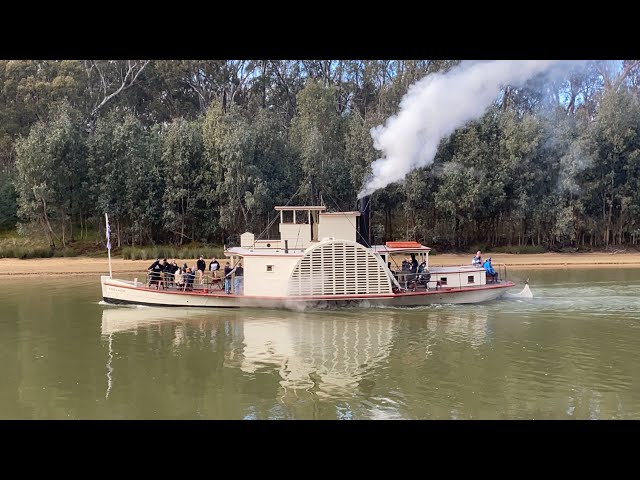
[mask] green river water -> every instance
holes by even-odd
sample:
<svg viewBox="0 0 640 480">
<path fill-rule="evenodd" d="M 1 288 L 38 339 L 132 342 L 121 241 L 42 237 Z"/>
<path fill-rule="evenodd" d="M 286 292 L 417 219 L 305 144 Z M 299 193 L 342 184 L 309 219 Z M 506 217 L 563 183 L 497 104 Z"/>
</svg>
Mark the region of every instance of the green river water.
<svg viewBox="0 0 640 480">
<path fill-rule="evenodd" d="M 509 271 L 518 293 L 528 276 L 534 299 L 508 298 L 484 304 L 435 306 L 412 309 L 349 309 L 313 311 L 171 309 L 147 307 L 116 307 L 102 305 L 99 281 L 97 276 L 1 278 L 0 308 L 0 419 L 640 419 L 640 269 L 621 269 L 573 269 Z"/>
</svg>

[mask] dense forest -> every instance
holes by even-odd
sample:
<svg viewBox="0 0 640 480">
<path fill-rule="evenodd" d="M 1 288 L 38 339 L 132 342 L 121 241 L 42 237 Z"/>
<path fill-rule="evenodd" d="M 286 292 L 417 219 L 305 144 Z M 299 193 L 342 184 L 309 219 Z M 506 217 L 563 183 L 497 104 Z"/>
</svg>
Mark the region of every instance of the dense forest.
<svg viewBox="0 0 640 480">
<path fill-rule="evenodd" d="M 64 248 L 70 241 L 89 237 L 104 243 L 104 212 L 110 215 L 113 247 L 155 244 L 182 245 L 191 241 L 219 244 L 231 242 L 246 230 L 261 234 L 275 217 L 275 205 L 308 204 L 320 196 L 329 210 L 356 208 L 356 197 L 380 152 L 376 152 L 370 131 L 396 113 L 409 86 L 425 76 L 453 68 L 459 61 L 425 60 L 148 61 L 144 60 L 90 61 L 0 60 L 0 229 L 44 235 L 52 248 Z M 375 192 L 371 197 L 373 240 L 412 239 L 443 249 L 529 245 L 544 248 L 601 248 L 638 244 L 640 235 L 640 61 L 592 61 L 560 80 L 533 79 L 520 89 L 506 85 L 486 113 L 441 141 L 433 164 L 412 171 L 405 180 Z"/>
</svg>

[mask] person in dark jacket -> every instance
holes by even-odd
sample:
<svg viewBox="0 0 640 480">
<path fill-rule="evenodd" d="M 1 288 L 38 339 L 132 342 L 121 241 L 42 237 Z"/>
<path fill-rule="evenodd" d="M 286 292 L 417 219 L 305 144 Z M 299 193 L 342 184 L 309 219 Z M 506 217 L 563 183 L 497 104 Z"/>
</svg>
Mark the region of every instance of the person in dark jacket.
<svg viewBox="0 0 640 480">
<path fill-rule="evenodd" d="M 220 265 L 218 261 L 214 258 L 213 258 L 209 265 L 209 269 L 212 274 L 213 278 L 217 278 L 219 274 L 220 269 Z"/>
<path fill-rule="evenodd" d="M 225 293 L 229 294 L 231 289 L 231 275 L 232 269 L 229 262 L 226 262 L 226 264 L 224 270 L 224 283 Z"/>
<path fill-rule="evenodd" d="M 191 268 L 187 268 L 187 272 L 184 276 L 184 280 L 185 290 L 189 291 L 193 290 L 193 286 L 195 277 L 195 275 Z"/>
<path fill-rule="evenodd" d="M 172 269 L 171 264 L 167 261 L 166 257 L 163 261 L 162 268 L 162 275 L 164 288 L 171 286 L 172 282 Z"/>
<path fill-rule="evenodd" d="M 149 286 L 155 285 L 158 289 L 160 283 L 162 268 L 159 257 L 148 269 L 149 277 Z"/>
<path fill-rule="evenodd" d="M 236 266 L 235 270 L 234 285 L 234 292 L 237 296 L 243 294 L 243 282 L 244 276 L 242 264 L 241 263 Z"/>
<path fill-rule="evenodd" d="M 198 283 L 203 284 L 204 273 L 206 269 L 206 263 L 204 260 L 202 254 L 197 261 L 196 263 L 196 267 L 198 274 Z"/>
<path fill-rule="evenodd" d="M 415 254 L 412 253 L 411 256 L 411 261 L 410 272 L 415 274 L 417 271 L 419 265 L 417 260 Z"/>
</svg>

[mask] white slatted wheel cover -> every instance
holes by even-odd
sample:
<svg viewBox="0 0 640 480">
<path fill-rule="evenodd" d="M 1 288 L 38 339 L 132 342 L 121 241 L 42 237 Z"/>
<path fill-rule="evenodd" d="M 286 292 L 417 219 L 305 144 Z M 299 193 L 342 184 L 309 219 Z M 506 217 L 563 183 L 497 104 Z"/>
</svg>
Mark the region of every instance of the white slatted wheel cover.
<svg viewBox="0 0 640 480">
<path fill-rule="evenodd" d="M 345 240 L 322 241 L 306 250 L 303 258 L 296 264 L 289 280 L 288 292 L 290 296 L 385 294 L 392 293 L 391 283 L 384 264 L 380 258 L 360 244 Z"/>
</svg>

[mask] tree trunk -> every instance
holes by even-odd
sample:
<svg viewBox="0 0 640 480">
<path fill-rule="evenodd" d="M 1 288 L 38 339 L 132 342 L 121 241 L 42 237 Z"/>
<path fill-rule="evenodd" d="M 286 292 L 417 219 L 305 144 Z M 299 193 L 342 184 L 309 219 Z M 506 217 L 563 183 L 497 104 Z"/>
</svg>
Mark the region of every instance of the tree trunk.
<svg viewBox="0 0 640 480">
<path fill-rule="evenodd" d="M 185 227 L 185 216 L 184 209 L 185 211 L 184 204 L 184 197 L 182 197 L 181 200 L 181 228 L 179 244 L 181 247 L 183 244 L 184 233 Z"/>
<path fill-rule="evenodd" d="M 47 236 L 49 240 L 49 245 L 54 249 L 56 248 L 54 240 L 54 233 L 49 220 L 48 218 L 46 202 L 43 198 L 42 200 L 43 210 L 43 217 L 46 224 L 47 229 L 44 230 L 47 232 Z"/>
<path fill-rule="evenodd" d="M 266 67 L 266 62 L 264 59 L 262 62 L 262 108 L 265 109 L 266 107 L 266 73 L 265 75 Z"/>
<path fill-rule="evenodd" d="M 65 214 L 63 210 L 60 210 L 61 225 L 62 233 L 62 247 L 66 249 L 65 232 L 65 226 L 66 228 L 65 221 Z"/>
<path fill-rule="evenodd" d="M 618 244 L 621 245 L 625 242 L 623 242 L 624 230 L 624 219 L 623 221 L 624 213 L 624 202 L 622 202 L 620 207 L 619 224 L 618 240 Z"/>
<path fill-rule="evenodd" d="M 609 204 L 609 211 L 607 217 L 606 227 L 605 234 L 604 243 L 605 241 L 605 247 L 609 247 L 609 239 L 611 227 L 612 211 L 613 203 L 612 199 Z"/>
</svg>

